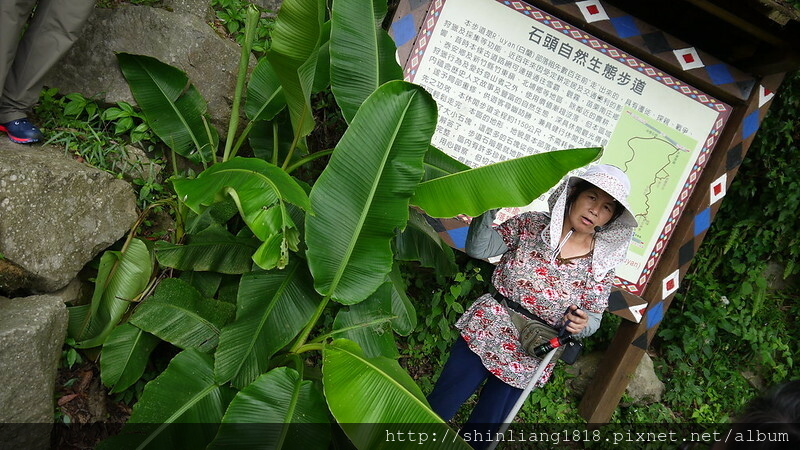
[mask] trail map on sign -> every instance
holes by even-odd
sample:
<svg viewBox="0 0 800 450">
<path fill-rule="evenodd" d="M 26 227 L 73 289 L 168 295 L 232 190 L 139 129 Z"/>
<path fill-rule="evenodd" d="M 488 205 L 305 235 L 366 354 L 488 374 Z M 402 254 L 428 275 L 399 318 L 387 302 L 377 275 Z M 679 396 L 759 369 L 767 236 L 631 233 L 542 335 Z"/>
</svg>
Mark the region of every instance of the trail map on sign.
<svg viewBox="0 0 800 450">
<path fill-rule="evenodd" d="M 644 243 L 650 240 L 661 231 L 659 222 L 655 221 L 659 216 L 650 211 L 666 211 L 674 202 L 673 197 L 685 178 L 686 167 L 691 163 L 691 149 L 696 147 L 697 141 L 626 107 L 625 108 L 607 145 L 614 152 L 608 152 L 602 159 L 604 163 L 615 165 L 625 171 L 634 187 L 629 198 L 629 202 L 640 225 L 637 229 L 630 250 L 641 256 L 645 255 Z"/>
</svg>

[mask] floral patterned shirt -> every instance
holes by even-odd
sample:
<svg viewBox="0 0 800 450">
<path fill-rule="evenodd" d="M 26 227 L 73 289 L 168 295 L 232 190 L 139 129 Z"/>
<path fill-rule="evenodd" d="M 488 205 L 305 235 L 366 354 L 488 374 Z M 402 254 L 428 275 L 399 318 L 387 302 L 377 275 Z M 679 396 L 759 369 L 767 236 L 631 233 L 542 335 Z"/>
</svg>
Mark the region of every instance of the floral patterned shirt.
<svg viewBox="0 0 800 450">
<path fill-rule="evenodd" d="M 596 282 L 591 275 L 591 255 L 562 262 L 556 259 L 552 262 L 550 256 L 552 251 L 546 243 L 549 239 L 549 215 L 539 212 L 529 212 L 513 217 L 496 228 L 506 243 L 508 250 L 497 265 L 492 280 L 496 289 L 506 297 L 517 302 L 530 311 L 554 326 L 559 325 L 568 306 L 574 304 L 587 311 L 600 313 L 607 307 L 614 271 L 610 271 L 600 282 Z M 541 360 L 528 355 L 519 343 L 519 333 L 504 307 L 489 294 L 485 294 L 476 300 L 457 322 L 456 326 L 472 351 L 480 357 L 487 370 L 509 385 L 522 389 L 529 383 Z M 549 363 L 537 385 L 543 385 L 551 376 L 554 363 Z"/>
</svg>

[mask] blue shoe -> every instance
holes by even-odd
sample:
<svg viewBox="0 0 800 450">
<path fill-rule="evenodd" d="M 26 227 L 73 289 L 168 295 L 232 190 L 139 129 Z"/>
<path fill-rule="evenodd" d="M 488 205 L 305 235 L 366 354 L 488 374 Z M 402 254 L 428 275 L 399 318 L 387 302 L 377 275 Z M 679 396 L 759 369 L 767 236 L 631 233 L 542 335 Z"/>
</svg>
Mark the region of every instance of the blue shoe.
<svg viewBox="0 0 800 450">
<path fill-rule="evenodd" d="M 43 135 L 39 129 L 31 123 L 29 122 L 27 118 L 17 119 L 0 125 L 0 131 L 7 133 L 9 139 L 15 143 L 26 144 L 38 142 L 43 139 Z"/>
</svg>

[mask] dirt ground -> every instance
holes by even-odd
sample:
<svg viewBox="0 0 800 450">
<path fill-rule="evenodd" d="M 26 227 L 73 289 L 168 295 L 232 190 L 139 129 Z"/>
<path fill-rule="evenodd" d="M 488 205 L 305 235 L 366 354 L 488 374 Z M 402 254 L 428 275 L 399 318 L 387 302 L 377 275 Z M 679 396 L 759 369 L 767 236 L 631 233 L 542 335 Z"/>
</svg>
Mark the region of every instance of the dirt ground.
<svg viewBox="0 0 800 450">
<path fill-rule="evenodd" d="M 130 415 L 130 408 L 122 402 L 114 402 L 101 382 L 99 374 L 99 369 L 95 363 L 89 361 L 75 366 L 71 369 L 61 368 L 57 376 L 56 385 L 57 412 L 55 425 L 51 434 L 51 448 L 68 450 L 91 449 L 104 439 L 117 433 Z"/>
</svg>

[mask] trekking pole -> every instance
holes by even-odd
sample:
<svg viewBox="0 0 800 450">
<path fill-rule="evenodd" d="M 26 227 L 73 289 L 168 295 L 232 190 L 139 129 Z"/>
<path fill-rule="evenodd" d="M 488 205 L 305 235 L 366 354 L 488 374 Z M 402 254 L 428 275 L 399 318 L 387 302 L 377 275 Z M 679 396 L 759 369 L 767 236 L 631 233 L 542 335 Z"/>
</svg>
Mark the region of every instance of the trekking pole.
<svg viewBox="0 0 800 450">
<path fill-rule="evenodd" d="M 538 367 L 533 377 L 523 391 L 512 409 L 503 422 L 495 437 L 502 435 L 506 432 L 511 423 L 526 400 L 532 390 L 534 389 L 537 382 L 541 377 L 545 369 L 553 357 L 558 348 L 554 348 L 545 355 Z M 500 441 L 495 439 L 487 450 L 494 450 Z"/>
</svg>

